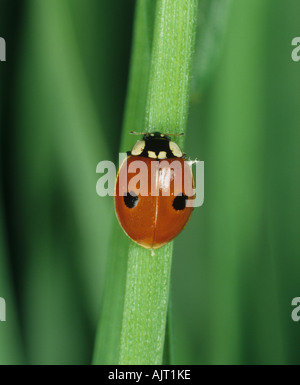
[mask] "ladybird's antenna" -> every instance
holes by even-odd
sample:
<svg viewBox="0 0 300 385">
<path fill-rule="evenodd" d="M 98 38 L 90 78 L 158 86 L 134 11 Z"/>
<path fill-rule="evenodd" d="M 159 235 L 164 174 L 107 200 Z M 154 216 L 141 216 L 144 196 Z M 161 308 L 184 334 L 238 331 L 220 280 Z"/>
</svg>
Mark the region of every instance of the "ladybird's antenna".
<svg viewBox="0 0 300 385">
<path fill-rule="evenodd" d="M 165 133 L 167 134 L 162 134 L 162 136 L 170 136 L 175 137 L 184 136 L 185 134 L 186 133 L 173 134 Z M 130 131 L 129 134 L 134 135 L 147 135 L 150 133 L 146 132 L 138 132 Z"/>
<path fill-rule="evenodd" d="M 134 135 L 145 135 L 149 133 L 143 133 L 131 131 L 130 130 L 129 134 Z"/>
<path fill-rule="evenodd" d="M 168 133 L 164 135 L 168 136 L 172 136 L 175 137 L 184 136 L 185 134 L 186 133 L 172 134 L 168 134 Z"/>
</svg>

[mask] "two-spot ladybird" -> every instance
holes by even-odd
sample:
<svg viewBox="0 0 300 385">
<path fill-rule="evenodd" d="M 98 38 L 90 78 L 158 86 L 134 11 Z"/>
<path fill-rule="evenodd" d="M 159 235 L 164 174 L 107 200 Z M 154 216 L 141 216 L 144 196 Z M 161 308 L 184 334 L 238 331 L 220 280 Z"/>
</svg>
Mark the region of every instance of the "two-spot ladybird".
<svg viewBox="0 0 300 385">
<path fill-rule="evenodd" d="M 185 161 L 185 157 L 180 148 L 169 136 L 156 132 L 144 134 L 143 139 L 138 141 L 129 153 L 127 159 L 120 167 L 116 182 L 115 199 L 115 208 L 118 219 L 125 233 L 135 242 L 148 249 L 156 249 L 168 243 L 182 231 L 189 219 L 193 209 L 189 203 L 193 202 L 194 197 L 194 181 L 190 165 Z"/>
</svg>

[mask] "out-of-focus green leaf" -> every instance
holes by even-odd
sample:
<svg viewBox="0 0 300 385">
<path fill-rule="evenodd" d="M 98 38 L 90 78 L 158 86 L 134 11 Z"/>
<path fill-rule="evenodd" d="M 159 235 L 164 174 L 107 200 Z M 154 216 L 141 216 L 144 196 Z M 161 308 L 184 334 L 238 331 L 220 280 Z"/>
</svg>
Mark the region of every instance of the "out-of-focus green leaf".
<svg viewBox="0 0 300 385">
<path fill-rule="evenodd" d="M 0 298 L 4 299 L 5 303 L 5 308 L 4 310 L 6 318 L 6 322 L 0 322 L 0 365 L 18 365 L 24 363 L 23 349 L 19 326 L 18 312 L 16 310 L 16 305 L 14 295 L 10 270 L 8 265 L 7 254 L 8 256 L 7 250 L 5 247 L 5 242 L 4 238 L 5 234 L 2 221 L 2 210 L 0 210 Z M 1 316 L 5 315 L 1 312 Z M 0 311 L 2 311 L 3 311 L 2 307 Z"/>
<path fill-rule="evenodd" d="M 102 308 L 95 348 L 94 359 L 94 364 L 114 364 L 118 363 L 122 316 L 124 300 L 129 240 L 122 230 L 115 216 L 114 215 L 113 232 L 107 265 L 105 291 Z M 126 152 L 131 148 L 136 139 L 128 133 L 133 130 L 140 131 L 144 124 L 146 103 L 151 56 L 151 51 L 153 35 L 153 22 L 156 5 L 156 1 L 150 0 L 138 0 L 136 10 L 130 74 L 122 140 L 121 145 L 121 151 Z"/>
<path fill-rule="evenodd" d="M 90 91 L 83 64 L 74 33 L 70 7 L 67 2 L 55 0 L 44 4 L 34 0 L 29 3 L 26 34 L 23 44 L 24 49 L 19 86 L 20 129 L 16 151 L 22 172 L 19 176 L 22 195 L 18 203 L 20 207 L 20 222 L 23 226 L 26 245 L 24 253 L 28 258 L 24 294 L 27 338 L 30 360 L 35 363 L 80 363 L 89 361 L 90 328 L 97 316 L 103 287 L 104 263 L 111 220 L 112 202 L 98 197 L 95 190 L 97 176 L 95 172 L 98 161 L 109 159 L 108 149 L 101 131 L 101 122 Z"/>
<path fill-rule="evenodd" d="M 193 66 L 191 89 L 191 100 L 195 102 L 201 98 L 205 89 L 212 78 L 220 57 L 221 52 L 224 45 L 229 17 L 232 4 L 232 0 L 200 0 L 199 4 L 198 23 L 195 52 Z"/>
<path fill-rule="evenodd" d="M 299 189 L 297 170 L 299 136 L 296 129 L 299 98 L 298 80 L 299 67 L 291 61 L 291 36 L 297 36 L 297 16 L 299 9 L 299 2 L 269 1 L 250 0 L 242 2 L 238 0 L 233 2 L 227 42 L 211 86 L 207 91 L 205 99 L 192 108 L 190 119 L 191 130 L 194 134 L 187 142 L 188 155 L 205 160 L 205 201 L 203 207 L 195 211 L 191 220 L 191 231 L 180 236 L 175 249 L 174 280 L 178 284 L 174 289 L 174 311 L 175 333 L 183 333 L 182 342 L 176 350 L 175 363 L 213 364 L 220 363 L 252 364 L 263 363 L 271 364 L 286 363 L 293 356 L 296 363 L 295 349 L 299 344 L 299 329 L 291 320 L 291 298 L 297 295 L 297 271 L 295 262 L 299 253 L 296 230 L 299 226 L 299 206 L 295 198 Z M 184 259 L 180 258 L 189 245 Z M 287 346 L 287 332 L 290 339 Z"/>
<path fill-rule="evenodd" d="M 132 28 L 135 0 L 127 0 L 123 1 L 117 0 L 90 0 L 86 1 L 78 0 L 67 0 L 71 11 L 74 22 L 74 32 L 81 55 L 81 59 L 85 69 L 85 75 L 89 83 L 90 92 L 101 119 L 102 134 L 105 139 L 105 143 L 114 160 L 119 150 L 120 142 L 120 135 L 122 131 L 124 104 L 126 93 L 128 79 L 129 59 L 132 36 Z M 143 68 L 139 71 L 143 72 Z"/>
<path fill-rule="evenodd" d="M 1 62 L 0 65 L 0 155 L 0 245 L 0 298 L 5 301 L 4 309 L 0 308 L 5 314 L 1 313 L 0 315 L 6 317 L 6 322 L 0 322 L 0 365 L 19 365 L 25 363 L 25 359 L 20 328 L 20 314 L 17 310 L 16 303 L 14 283 L 10 260 L 10 252 L 7 243 L 8 232 L 7 231 L 3 205 L 4 199 L 4 192 L 5 186 L 3 182 L 3 170 L 8 165 L 4 163 L 3 150 L 7 145 L 3 142 L 4 132 L 6 127 L 4 121 L 5 104 L 10 94 L 6 93 L 6 87 L 13 84 L 12 78 L 9 74 L 9 64 L 6 62 Z M 7 4 L 0 3 L 0 36 L 6 40 L 6 34 L 2 33 L 6 30 L 6 23 L 10 19 L 8 13 Z"/>
</svg>

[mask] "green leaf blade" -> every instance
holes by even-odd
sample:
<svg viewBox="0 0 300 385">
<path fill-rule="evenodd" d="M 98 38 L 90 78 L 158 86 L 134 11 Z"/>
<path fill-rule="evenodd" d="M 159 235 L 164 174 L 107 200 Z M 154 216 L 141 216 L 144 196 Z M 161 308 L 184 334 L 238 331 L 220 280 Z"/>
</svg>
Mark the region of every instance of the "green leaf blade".
<svg viewBox="0 0 300 385">
<path fill-rule="evenodd" d="M 147 104 L 146 119 L 146 130 L 174 134 L 185 132 L 186 128 L 190 85 L 190 77 L 193 52 L 198 1 L 194 0 L 179 1 L 167 0 L 159 0 L 157 3 L 156 18 Z M 162 364 L 164 348 L 172 258 L 173 242 L 152 253 L 137 245 L 132 243 L 129 249 L 126 288 L 122 327 L 119 364 Z M 180 144 L 184 141 L 181 137 Z"/>
</svg>

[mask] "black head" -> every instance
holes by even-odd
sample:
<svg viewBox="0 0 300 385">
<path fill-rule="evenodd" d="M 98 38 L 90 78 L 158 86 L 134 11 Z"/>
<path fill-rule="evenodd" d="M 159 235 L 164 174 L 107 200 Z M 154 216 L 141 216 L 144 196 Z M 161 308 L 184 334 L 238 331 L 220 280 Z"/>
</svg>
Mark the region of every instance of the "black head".
<svg viewBox="0 0 300 385">
<path fill-rule="evenodd" d="M 148 133 L 144 134 L 143 139 L 138 141 L 136 143 L 131 151 L 131 155 L 145 157 L 159 160 L 171 158 L 180 158 L 184 156 L 179 146 L 174 142 L 171 139 L 168 135 L 165 135 L 158 132 Z"/>
</svg>

